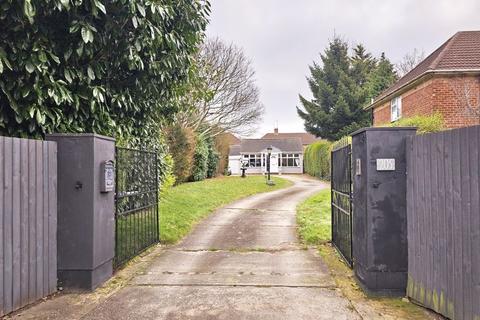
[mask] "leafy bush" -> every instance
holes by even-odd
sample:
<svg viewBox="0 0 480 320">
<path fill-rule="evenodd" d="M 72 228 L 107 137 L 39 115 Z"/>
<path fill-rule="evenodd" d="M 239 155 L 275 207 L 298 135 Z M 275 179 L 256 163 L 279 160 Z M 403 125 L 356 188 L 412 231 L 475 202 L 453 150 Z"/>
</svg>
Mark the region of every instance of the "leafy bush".
<svg viewBox="0 0 480 320">
<path fill-rule="evenodd" d="M 208 143 L 205 138 L 199 137 L 198 136 L 195 151 L 191 179 L 193 181 L 199 181 L 204 180 L 207 176 L 208 166 L 209 152 L 209 148 Z"/>
<path fill-rule="evenodd" d="M 415 116 L 407 118 L 403 118 L 388 125 L 390 126 L 395 127 L 417 127 L 417 134 L 421 134 L 441 131 L 444 130 L 444 120 L 442 114 L 438 113 L 428 116 Z"/>
<path fill-rule="evenodd" d="M 167 154 L 159 154 L 159 158 L 161 162 L 160 165 L 160 193 L 165 194 L 175 185 L 176 179 L 174 172 L 174 163 L 173 158 L 170 154 L 166 153 Z"/>
<path fill-rule="evenodd" d="M 209 5 L 207 0 L 134 0 L 98 0 L 84 1 L 62 0 L 23 1 L 3 0 L 0 9 L 0 22 L 2 33 L 0 40 L 0 135 L 40 137 L 49 132 L 94 132 L 112 136 L 131 136 L 147 139 L 158 135 L 158 122 L 169 117 L 176 112 L 173 101 L 179 85 L 187 78 L 193 54 L 201 40 L 208 19 Z"/>
<path fill-rule="evenodd" d="M 173 173 L 176 178 L 176 182 L 179 183 L 187 181 L 191 175 L 194 162 L 194 157 L 196 146 L 196 139 L 195 134 L 192 129 L 184 127 L 178 124 L 166 129 L 166 138 L 169 148 L 169 152 L 173 160 Z"/>
<path fill-rule="evenodd" d="M 219 166 L 220 154 L 216 149 L 213 139 L 209 139 L 208 147 L 208 151 L 207 172 L 207 178 L 211 178 L 216 176 L 218 167 Z"/>
<path fill-rule="evenodd" d="M 304 164 L 305 172 L 310 175 L 316 177 L 320 179 L 330 179 L 330 154 L 332 147 L 332 143 L 325 140 L 315 142 L 307 147 L 304 153 Z"/>
</svg>

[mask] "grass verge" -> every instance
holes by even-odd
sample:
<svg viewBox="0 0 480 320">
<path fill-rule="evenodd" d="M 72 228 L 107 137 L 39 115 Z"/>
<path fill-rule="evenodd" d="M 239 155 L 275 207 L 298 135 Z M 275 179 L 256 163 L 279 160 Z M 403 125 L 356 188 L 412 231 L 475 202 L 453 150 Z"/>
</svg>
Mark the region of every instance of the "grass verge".
<svg viewBox="0 0 480 320">
<path fill-rule="evenodd" d="M 349 300 L 353 309 L 364 319 L 407 319 L 411 320 L 430 319 L 437 319 L 431 313 L 405 299 L 394 297 L 384 297 L 370 296 L 363 292 L 357 283 L 353 271 L 345 264 L 340 256 L 330 243 L 331 237 L 331 207 L 330 209 L 331 196 L 330 189 L 325 189 L 304 201 L 297 206 L 297 215 L 298 233 L 301 239 L 305 244 L 317 246 L 320 255 L 327 266 L 335 282 L 336 286 L 342 293 L 345 298 Z"/>
<path fill-rule="evenodd" d="M 235 177 L 222 177 L 196 182 L 182 184 L 172 188 L 161 196 L 160 203 L 160 237 L 162 242 L 170 244 L 178 241 L 191 231 L 192 227 L 196 224 L 203 218 L 207 216 L 217 208 L 244 197 L 258 193 L 276 190 L 292 185 L 292 182 L 278 177 L 272 177 L 276 184 L 273 186 L 268 186 L 264 176 L 248 176 L 247 178 Z"/>
<path fill-rule="evenodd" d="M 354 309 L 361 315 L 363 319 L 405 319 L 412 320 L 439 319 L 431 312 L 408 301 L 408 299 L 399 297 L 388 297 L 372 296 L 365 293 L 359 286 L 356 281 L 353 271 L 345 264 L 340 256 L 332 245 L 328 243 L 324 243 L 318 247 L 320 256 L 328 267 L 337 287 L 342 293 L 345 298 L 349 300 Z"/>
<path fill-rule="evenodd" d="M 330 188 L 323 190 L 301 203 L 297 207 L 297 222 L 299 235 L 302 241 L 303 242 L 308 245 L 317 245 L 331 241 L 331 213 L 330 209 L 331 195 Z"/>
</svg>

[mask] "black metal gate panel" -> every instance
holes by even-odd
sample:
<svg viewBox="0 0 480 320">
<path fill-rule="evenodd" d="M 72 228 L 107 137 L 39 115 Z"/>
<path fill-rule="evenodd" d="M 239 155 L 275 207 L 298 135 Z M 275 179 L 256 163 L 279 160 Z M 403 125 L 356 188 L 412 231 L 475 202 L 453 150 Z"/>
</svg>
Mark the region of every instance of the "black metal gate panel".
<svg viewBox="0 0 480 320">
<path fill-rule="evenodd" d="M 126 148 L 116 147 L 116 194 L 115 198 L 116 206 L 115 220 L 116 226 L 116 238 L 114 267 L 117 268 L 152 245 L 159 241 L 158 202 L 158 186 L 157 155 L 155 152 Z"/>
<path fill-rule="evenodd" d="M 353 265 L 352 235 L 352 203 L 351 150 L 351 144 L 348 143 L 331 151 L 331 190 L 332 234 L 332 242 L 351 268 Z"/>
</svg>

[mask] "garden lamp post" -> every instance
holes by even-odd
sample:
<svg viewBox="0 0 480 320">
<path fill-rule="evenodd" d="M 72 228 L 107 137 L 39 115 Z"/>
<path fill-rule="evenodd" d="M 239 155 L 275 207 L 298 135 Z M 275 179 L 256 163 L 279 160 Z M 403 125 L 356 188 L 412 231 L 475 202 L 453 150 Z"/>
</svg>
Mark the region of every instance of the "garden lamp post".
<svg viewBox="0 0 480 320">
<path fill-rule="evenodd" d="M 271 166 L 271 158 L 272 146 L 268 146 L 270 147 L 267 147 L 267 184 L 271 184 L 271 174 L 270 170 Z"/>
</svg>

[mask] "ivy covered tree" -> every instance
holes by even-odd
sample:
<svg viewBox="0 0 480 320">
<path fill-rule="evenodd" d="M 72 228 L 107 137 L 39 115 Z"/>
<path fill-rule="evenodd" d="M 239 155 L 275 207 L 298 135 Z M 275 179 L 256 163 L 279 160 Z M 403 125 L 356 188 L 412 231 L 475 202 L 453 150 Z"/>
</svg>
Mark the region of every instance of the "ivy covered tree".
<svg viewBox="0 0 480 320">
<path fill-rule="evenodd" d="M 334 38 L 321 56 L 321 64 L 315 62 L 310 68 L 311 75 L 307 80 L 314 99 L 309 100 L 300 95 L 301 108 L 297 107 L 298 114 L 304 121 L 305 129 L 316 136 L 332 140 L 336 140 L 362 127 L 369 126 L 370 122 L 370 114 L 362 109 L 370 99 L 375 96 L 382 90 L 376 81 L 381 79 L 386 81 L 382 84 L 388 86 L 393 83 L 395 77 L 394 68 L 390 69 L 390 79 L 388 75 L 389 70 L 385 66 L 388 61 L 384 56 L 379 61 L 371 56 L 362 45 L 357 45 L 350 57 L 348 44 L 340 38 Z M 373 81 L 372 77 L 378 79 Z"/>
<path fill-rule="evenodd" d="M 201 41 L 208 20 L 209 4 L 206 0 L 89 0 L 4 0 L 0 5 L 0 118 L 0 135 L 40 137 L 49 132 L 93 132 L 121 137 L 157 137 L 158 123 L 172 116 L 175 112 L 175 95 L 179 84 L 187 78 L 193 54 Z"/>
</svg>

